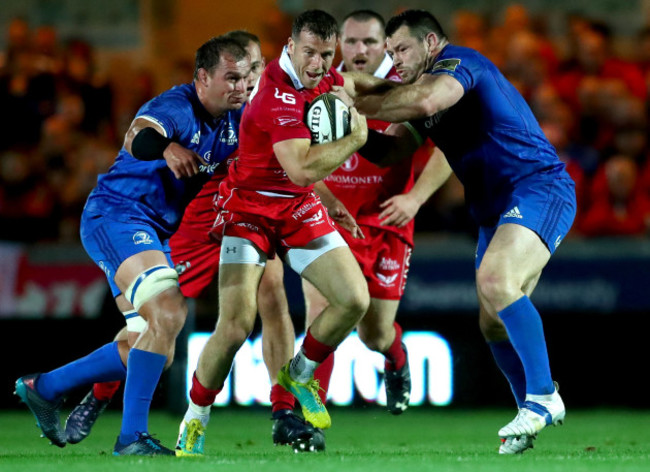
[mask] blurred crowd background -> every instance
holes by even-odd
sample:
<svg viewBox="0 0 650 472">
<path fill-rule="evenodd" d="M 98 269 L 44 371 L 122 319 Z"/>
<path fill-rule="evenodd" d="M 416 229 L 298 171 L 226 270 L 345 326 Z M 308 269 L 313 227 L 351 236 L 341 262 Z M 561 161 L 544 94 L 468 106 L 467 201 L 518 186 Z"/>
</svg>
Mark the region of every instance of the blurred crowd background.
<svg viewBox="0 0 650 472">
<path fill-rule="evenodd" d="M 98 174 L 107 171 L 122 143 L 124 134 L 139 106 L 172 84 L 192 81 L 193 55 L 164 54 L 165 45 L 174 39 L 165 34 L 165 19 L 174 15 L 173 0 L 138 2 L 150 8 L 139 11 L 146 18 L 155 8 L 141 40 L 158 52 L 157 61 L 143 61 L 137 56 L 98 64 L 107 51 L 89 35 L 64 33 L 54 25 L 30 21 L 30 15 L 17 15 L 7 19 L 0 56 L 0 240 L 28 242 L 77 242 L 80 212 Z M 453 43 L 477 49 L 490 58 L 523 94 L 576 183 L 580 210 L 571 237 L 580 238 L 615 236 L 646 237 L 650 232 L 650 142 L 648 137 L 650 110 L 648 95 L 650 88 L 650 26 L 628 32 L 624 48 L 608 20 L 585 13 L 566 12 L 561 30 L 551 34 L 544 16 L 532 13 L 525 4 L 511 3 L 493 15 L 469 10 L 454 10 L 450 22 L 442 24 Z M 462 188 L 454 178 L 425 205 L 416 219 L 416 231 L 442 234 L 475 232 L 464 206 Z M 249 30 L 262 37 L 267 62 L 279 53 L 290 31 L 292 10 L 273 3 Z M 211 36 L 228 31 L 222 27 L 204 33 L 192 50 Z M 233 23 L 231 30 L 248 26 L 240 21 Z M 212 2 L 217 15 L 221 2 Z M 364 6 L 349 3 L 350 9 Z"/>
</svg>

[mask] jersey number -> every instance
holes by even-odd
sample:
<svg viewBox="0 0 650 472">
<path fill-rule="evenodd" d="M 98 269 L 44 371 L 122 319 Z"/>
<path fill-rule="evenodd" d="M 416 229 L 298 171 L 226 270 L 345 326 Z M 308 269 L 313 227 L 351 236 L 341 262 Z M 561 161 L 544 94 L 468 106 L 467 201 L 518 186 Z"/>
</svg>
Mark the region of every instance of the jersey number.
<svg viewBox="0 0 650 472">
<path fill-rule="evenodd" d="M 289 104 L 295 104 L 296 100 L 295 96 L 289 93 L 284 93 L 280 94 L 279 88 L 275 88 L 275 98 L 281 99 L 284 103 Z"/>
</svg>

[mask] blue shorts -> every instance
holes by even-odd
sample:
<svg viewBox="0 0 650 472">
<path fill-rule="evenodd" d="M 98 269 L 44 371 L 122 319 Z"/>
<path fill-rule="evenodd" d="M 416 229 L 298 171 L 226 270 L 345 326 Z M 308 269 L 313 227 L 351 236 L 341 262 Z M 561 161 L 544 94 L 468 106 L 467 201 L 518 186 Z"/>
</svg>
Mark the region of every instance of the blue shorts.
<svg viewBox="0 0 650 472">
<path fill-rule="evenodd" d="M 113 297 L 117 297 L 121 292 L 114 280 L 115 274 L 121 263 L 132 255 L 151 250 L 156 250 L 165 253 L 170 267 L 174 267 L 171 260 L 168 238 L 161 240 L 159 235 L 150 223 L 145 220 L 130 217 L 125 215 L 124 221 L 118 221 L 100 214 L 84 211 L 82 214 L 80 231 L 81 241 L 86 251 L 93 261 L 105 272 Z"/>
<path fill-rule="evenodd" d="M 501 225 L 510 223 L 520 225 L 528 228 L 535 232 L 545 244 L 552 255 L 570 229 L 576 214 L 576 206 L 575 185 L 572 179 L 564 177 L 560 177 L 552 180 L 528 179 L 521 182 L 513 191 L 507 201 L 506 211 L 499 218 L 497 223 L 493 226 L 480 226 L 476 254 L 475 267 L 478 269 L 489 244 L 497 229 Z"/>
</svg>

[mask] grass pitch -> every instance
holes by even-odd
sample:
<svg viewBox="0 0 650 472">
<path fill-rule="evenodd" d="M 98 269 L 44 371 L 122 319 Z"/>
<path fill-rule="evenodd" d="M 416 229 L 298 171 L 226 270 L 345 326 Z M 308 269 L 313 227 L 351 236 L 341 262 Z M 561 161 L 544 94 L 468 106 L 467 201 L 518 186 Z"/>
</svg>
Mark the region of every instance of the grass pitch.
<svg viewBox="0 0 650 472">
<path fill-rule="evenodd" d="M 377 407 L 359 409 L 332 409 L 333 426 L 327 433 L 327 452 L 312 454 L 294 454 L 289 447 L 274 447 L 271 442 L 269 412 L 265 410 L 214 409 L 206 438 L 206 455 L 200 458 L 142 457 L 113 457 L 112 449 L 120 424 L 120 412 L 108 410 L 99 420 L 90 437 L 78 445 L 69 445 L 62 449 L 49 445 L 47 440 L 41 439 L 33 417 L 26 411 L 0 411 L 0 472 L 27 471 L 67 472 L 88 471 L 188 472 L 243 471 L 312 471 L 316 472 L 343 471 L 399 472 L 404 471 L 484 471 L 507 472 L 514 471 L 575 472 L 650 471 L 650 411 L 620 410 L 595 410 L 569 411 L 565 426 L 549 428 L 540 434 L 534 449 L 518 456 L 498 456 L 497 430 L 515 415 L 512 410 L 461 410 L 411 409 L 398 418 Z M 153 412 L 149 429 L 169 447 L 173 447 L 180 418 L 161 412 Z"/>
</svg>

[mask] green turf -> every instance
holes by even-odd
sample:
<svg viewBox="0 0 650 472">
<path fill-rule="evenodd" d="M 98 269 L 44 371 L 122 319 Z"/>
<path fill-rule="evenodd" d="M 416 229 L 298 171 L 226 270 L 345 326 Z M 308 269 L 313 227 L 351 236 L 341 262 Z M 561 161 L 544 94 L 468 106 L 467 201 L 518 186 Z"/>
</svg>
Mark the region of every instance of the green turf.
<svg viewBox="0 0 650 472">
<path fill-rule="evenodd" d="M 650 470 L 650 411 L 598 410 L 570 411 L 564 426 L 543 431 L 536 442 L 536 447 L 520 456 L 498 456 L 496 430 L 512 418 L 512 411 L 477 410 L 473 411 L 412 409 L 400 417 L 393 417 L 377 407 L 356 410 L 337 409 L 332 412 L 333 426 L 327 433 L 327 452 L 317 454 L 295 454 L 287 447 L 273 447 L 270 438 L 269 412 L 214 409 L 206 438 L 206 455 L 201 458 L 170 458 L 112 457 L 111 452 L 119 426 L 120 417 L 118 411 L 108 411 L 99 421 L 93 433 L 85 442 L 60 449 L 40 438 L 31 415 L 21 411 L 0 411 L 0 471 L 46 471 L 50 472 L 105 471 L 171 472 L 264 471 L 303 472 L 351 471 L 390 472 L 413 471 L 543 471 L 598 472 Z M 150 421 L 150 429 L 168 446 L 173 446 L 180 417 L 155 412 Z"/>
</svg>

